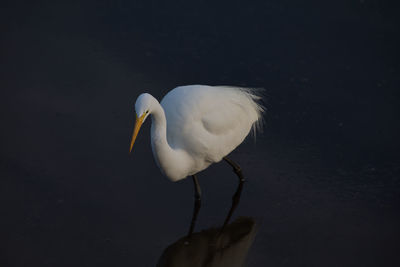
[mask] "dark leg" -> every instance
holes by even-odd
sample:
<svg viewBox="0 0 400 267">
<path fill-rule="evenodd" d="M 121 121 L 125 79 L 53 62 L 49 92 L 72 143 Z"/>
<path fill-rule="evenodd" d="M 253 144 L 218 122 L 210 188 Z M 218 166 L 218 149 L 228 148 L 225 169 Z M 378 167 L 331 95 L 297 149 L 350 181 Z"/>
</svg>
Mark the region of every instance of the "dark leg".
<svg viewBox="0 0 400 267">
<path fill-rule="evenodd" d="M 221 233 L 227 224 L 228 224 L 231 217 L 233 213 L 237 207 L 240 201 L 241 194 L 243 189 L 243 185 L 245 180 L 241 171 L 241 169 L 239 165 L 226 157 L 224 157 L 224 159 L 227 163 L 233 167 L 233 171 L 236 173 L 239 179 L 239 183 L 235 193 L 232 198 L 232 204 L 227 216 L 221 229 Z"/>
<path fill-rule="evenodd" d="M 199 183 L 197 178 L 194 174 L 192 177 L 194 184 L 194 207 L 193 212 L 192 219 L 188 235 L 189 238 L 193 232 L 197 217 L 199 211 L 201 206 L 201 191 Z"/>
<path fill-rule="evenodd" d="M 241 167 L 236 163 L 230 159 L 226 157 L 222 158 L 232 167 L 234 172 L 235 172 L 238 177 L 240 181 L 240 182 L 244 182 L 245 180 L 243 175 L 241 171 Z"/>
<path fill-rule="evenodd" d="M 229 222 L 230 219 L 233 213 L 237 207 L 240 201 L 241 194 L 243 189 L 244 182 L 242 181 L 239 182 L 239 183 L 236 191 L 232 198 L 232 204 L 227 216 L 224 222 L 223 226 L 221 230 L 222 231 Z"/>
</svg>

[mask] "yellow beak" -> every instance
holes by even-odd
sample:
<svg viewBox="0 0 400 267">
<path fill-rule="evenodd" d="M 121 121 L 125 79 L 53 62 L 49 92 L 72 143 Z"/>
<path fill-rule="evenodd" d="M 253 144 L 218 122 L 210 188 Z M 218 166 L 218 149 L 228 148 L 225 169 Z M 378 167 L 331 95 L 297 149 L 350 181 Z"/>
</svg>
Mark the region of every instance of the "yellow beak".
<svg viewBox="0 0 400 267">
<path fill-rule="evenodd" d="M 137 114 L 136 116 L 136 120 L 132 137 L 130 147 L 129 153 L 131 153 L 132 149 L 134 144 L 139 131 L 142 125 L 145 116 L 145 112 L 141 117 L 137 117 Z"/>
</svg>

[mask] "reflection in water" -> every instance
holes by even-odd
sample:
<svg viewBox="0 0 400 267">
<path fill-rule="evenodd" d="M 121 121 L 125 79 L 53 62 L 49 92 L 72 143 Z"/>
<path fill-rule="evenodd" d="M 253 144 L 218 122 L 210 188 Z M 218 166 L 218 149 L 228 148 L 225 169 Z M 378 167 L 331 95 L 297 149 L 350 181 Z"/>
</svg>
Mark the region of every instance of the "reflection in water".
<svg viewBox="0 0 400 267">
<path fill-rule="evenodd" d="M 255 219 L 248 217 L 240 217 L 223 228 L 211 228 L 197 233 L 193 233 L 190 237 L 186 236 L 180 239 L 165 249 L 157 265 L 159 267 L 210 267 L 235 267 L 244 266 L 246 256 L 253 242 L 256 231 Z"/>
<path fill-rule="evenodd" d="M 200 198 L 195 198 L 193 213 L 188 235 L 180 239 L 165 249 L 157 265 L 160 267 L 184 267 L 189 266 L 193 267 L 202 266 L 212 267 L 223 266 L 236 267 L 243 266 L 248 251 L 254 239 L 256 230 L 254 218 L 246 217 L 240 217 L 232 223 L 228 224 L 231 217 L 234 211 L 238 205 L 243 188 L 244 180 L 241 174 L 240 169 L 236 172 L 234 166 L 234 171 L 238 174 L 239 179 L 239 183 L 235 193 L 232 198 L 232 204 L 223 225 L 219 228 L 211 228 L 197 233 L 193 233 L 194 228 L 200 207 Z M 194 180 L 195 184 L 196 189 L 196 180 Z"/>
</svg>

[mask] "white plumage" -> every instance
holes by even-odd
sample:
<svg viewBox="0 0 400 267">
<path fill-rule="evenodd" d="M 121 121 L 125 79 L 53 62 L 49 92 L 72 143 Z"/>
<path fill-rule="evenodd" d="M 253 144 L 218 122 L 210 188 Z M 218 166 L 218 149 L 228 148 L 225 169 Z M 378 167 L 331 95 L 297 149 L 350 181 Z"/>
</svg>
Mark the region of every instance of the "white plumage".
<svg viewBox="0 0 400 267">
<path fill-rule="evenodd" d="M 211 164 L 219 161 L 242 143 L 253 127 L 254 129 L 261 120 L 264 109 L 258 102 L 260 98 L 252 89 L 222 86 L 190 85 L 178 87 L 172 90 L 162 99 L 161 104 L 152 96 L 146 93 L 139 95 L 135 105 L 137 120 L 131 144 L 131 149 L 141 125 L 151 113 L 152 117 L 151 139 L 153 154 L 156 161 L 162 172 L 173 181 L 179 180 L 203 170 Z"/>
</svg>

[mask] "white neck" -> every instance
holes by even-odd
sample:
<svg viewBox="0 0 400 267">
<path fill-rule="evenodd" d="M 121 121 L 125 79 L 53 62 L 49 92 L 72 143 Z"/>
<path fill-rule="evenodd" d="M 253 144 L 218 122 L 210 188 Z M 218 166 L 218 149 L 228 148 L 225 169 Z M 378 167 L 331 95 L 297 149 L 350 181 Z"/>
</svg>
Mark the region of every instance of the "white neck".
<svg viewBox="0 0 400 267">
<path fill-rule="evenodd" d="M 188 158 L 184 152 L 185 151 L 172 149 L 167 140 L 167 122 L 164 110 L 157 100 L 157 103 L 154 103 L 154 108 L 151 113 L 152 117 L 151 134 L 151 142 L 153 154 L 157 164 L 161 170 L 167 177 L 173 181 L 176 181 L 184 178 L 188 175 L 185 170 L 186 163 Z"/>
</svg>

